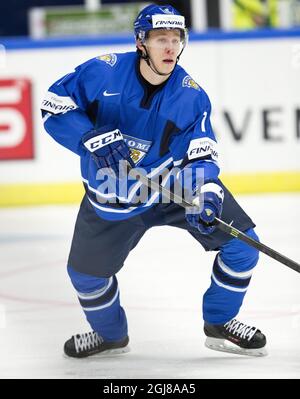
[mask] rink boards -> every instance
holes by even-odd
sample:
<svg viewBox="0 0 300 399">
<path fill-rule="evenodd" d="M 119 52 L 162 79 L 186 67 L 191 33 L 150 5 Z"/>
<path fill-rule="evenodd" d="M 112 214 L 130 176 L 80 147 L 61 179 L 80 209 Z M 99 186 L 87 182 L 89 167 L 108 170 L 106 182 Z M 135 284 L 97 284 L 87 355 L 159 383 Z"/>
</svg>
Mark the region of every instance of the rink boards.
<svg viewBox="0 0 300 399">
<path fill-rule="evenodd" d="M 300 190 L 300 159 L 299 154 L 300 132 L 300 30 L 287 31 L 260 31 L 255 33 L 191 35 L 190 42 L 181 59 L 180 63 L 187 71 L 209 94 L 213 106 L 212 123 L 219 142 L 220 160 L 223 180 L 234 193 L 291 192 Z M 42 99 L 50 84 L 86 60 L 101 54 L 134 51 L 133 36 L 126 37 L 31 41 L 26 39 L 2 41 L 0 55 L 0 205 L 10 205 L 77 202 L 82 194 L 78 157 L 58 145 L 44 132 L 39 109 Z"/>
</svg>

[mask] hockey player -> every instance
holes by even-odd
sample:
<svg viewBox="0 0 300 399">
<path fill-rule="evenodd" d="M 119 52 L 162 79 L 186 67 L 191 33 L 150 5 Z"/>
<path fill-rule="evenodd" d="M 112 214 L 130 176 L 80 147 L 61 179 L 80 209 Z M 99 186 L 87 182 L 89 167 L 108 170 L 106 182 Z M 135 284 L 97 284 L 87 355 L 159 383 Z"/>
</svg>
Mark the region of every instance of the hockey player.
<svg viewBox="0 0 300 399">
<path fill-rule="evenodd" d="M 70 357 L 84 357 L 112 349 L 125 350 L 129 341 L 125 311 L 120 304 L 117 274 L 131 251 L 150 227 L 166 225 L 185 229 L 208 251 L 217 251 L 213 267 L 210 286 L 204 295 L 203 302 L 204 331 L 206 335 L 206 346 L 212 349 L 256 356 L 265 355 L 266 338 L 258 329 L 236 320 L 254 268 L 258 261 L 258 251 L 216 229 L 211 222 L 222 215 L 223 220 L 256 239 L 254 224 L 219 179 L 216 141 L 210 122 L 211 105 L 207 93 L 177 64 L 187 42 L 187 32 L 184 19 L 173 7 L 150 5 L 141 11 L 135 21 L 136 52 L 102 55 L 86 62 L 52 85 L 43 102 L 42 111 L 45 129 L 59 143 L 80 156 L 83 183 L 86 191 L 78 215 L 68 261 L 68 273 L 92 331 L 72 336 L 65 344 L 64 351 Z M 186 211 L 175 202 L 165 203 L 157 193 L 149 193 L 140 200 L 141 182 L 127 178 L 118 166 L 125 161 L 134 169 L 141 168 L 150 179 L 162 175 L 161 184 L 166 184 L 173 169 L 180 168 L 180 173 L 189 172 L 182 184 L 192 197 L 194 204 L 193 212 Z M 110 171 L 110 183 L 103 188 L 99 183 L 106 170 Z M 203 179 L 197 179 L 197 170 L 203 171 Z M 125 182 L 127 186 L 125 191 L 121 189 Z"/>
</svg>

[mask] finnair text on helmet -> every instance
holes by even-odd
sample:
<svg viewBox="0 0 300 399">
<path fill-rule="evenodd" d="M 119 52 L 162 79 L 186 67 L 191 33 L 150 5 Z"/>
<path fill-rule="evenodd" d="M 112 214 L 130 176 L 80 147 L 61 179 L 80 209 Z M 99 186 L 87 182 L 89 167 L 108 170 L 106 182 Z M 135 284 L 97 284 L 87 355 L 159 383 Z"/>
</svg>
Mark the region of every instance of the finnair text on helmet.
<svg viewBox="0 0 300 399">
<path fill-rule="evenodd" d="M 185 19 L 183 16 L 173 15 L 153 15 L 152 18 L 152 24 L 153 28 L 179 28 L 184 29 L 185 27 Z"/>
<path fill-rule="evenodd" d="M 183 22 L 177 21 L 165 21 L 161 20 L 163 21 L 157 21 L 154 26 L 155 27 L 159 26 L 166 27 L 174 27 L 174 26 L 178 27 L 183 28 L 184 26 Z"/>
</svg>

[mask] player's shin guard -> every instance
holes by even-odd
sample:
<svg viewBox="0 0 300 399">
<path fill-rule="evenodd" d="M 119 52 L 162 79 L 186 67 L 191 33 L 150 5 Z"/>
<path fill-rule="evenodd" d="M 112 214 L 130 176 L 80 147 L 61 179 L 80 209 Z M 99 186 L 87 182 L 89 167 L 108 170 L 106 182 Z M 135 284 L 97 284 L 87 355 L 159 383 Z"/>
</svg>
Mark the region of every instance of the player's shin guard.
<svg viewBox="0 0 300 399">
<path fill-rule="evenodd" d="M 215 259 L 211 279 L 211 285 L 204 295 L 203 302 L 203 317 L 206 322 L 212 324 L 223 324 L 235 317 L 238 313 L 249 285 L 253 269 L 258 261 L 258 251 L 245 243 L 237 239 L 232 239 L 221 247 Z M 258 240 L 258 238 L 253 229 L 249 229 L 246 234 Z"/>
<path fill-rule="evenodd" d="M 117 280 L 115 276 L 108 278 L 104 278 L 96 277 L 77 272 L 72 267 L 68 266 L 68 272 L 78 297 L 80 303 L 88 321 L 93 330 L 101 336 L 105 342 L 114 341 L 118 341 L 127 336 L 127 322 L 125 313 L 123 309 L 120 305 L 119 293 Z"/>
</svg>

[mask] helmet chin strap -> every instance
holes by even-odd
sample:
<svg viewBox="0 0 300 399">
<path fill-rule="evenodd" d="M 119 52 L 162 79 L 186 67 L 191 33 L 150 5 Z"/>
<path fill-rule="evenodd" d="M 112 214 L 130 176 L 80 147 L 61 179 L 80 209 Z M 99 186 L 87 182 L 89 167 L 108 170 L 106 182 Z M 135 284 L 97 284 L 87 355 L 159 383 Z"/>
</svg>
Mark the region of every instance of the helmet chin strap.
<svg viewBox="0 0 300 399">
<path fill-rule="evenodd" d="M 144 44 L 142 45 L 144 49 L 146 54 L 143 54 L 141 51 L 141 58 L 145 60 L 147 64 L 153 72 L 159 75 L 160 76 L 167 76 L 171 75 L 179 60 L 181 53 L 180 54 L 177 58 L 176 63 L 173 69 L 170 73 L 162 73 L 158 71 L 150 57 L 147 50 L 146 46 Z"/>
</svg>

